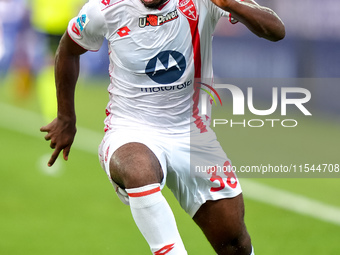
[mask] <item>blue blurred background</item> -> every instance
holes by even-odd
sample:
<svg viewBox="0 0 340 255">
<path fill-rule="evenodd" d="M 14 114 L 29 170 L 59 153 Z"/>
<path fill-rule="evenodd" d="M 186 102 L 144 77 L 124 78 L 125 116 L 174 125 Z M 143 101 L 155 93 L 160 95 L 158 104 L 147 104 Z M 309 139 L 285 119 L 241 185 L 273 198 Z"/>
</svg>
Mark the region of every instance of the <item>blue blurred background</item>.
<svg viewBox="0 0 340 255">
<path fill-rule="evenodd" d="M 280 16 L 286 27 L 286 38 L 278 43 L 272 43 L 257 38 L 253 35 L 242 25 L 229 26 L 224 25 L 220 22 L 215 34 L 215 75 L 223 77 L 257 77 L 261 78 L 268 77 L 284 78 L 309 77 L 327 78 L 340 76 L 340 53 L 339 49 L 340 35 L 340 19 L 338 11 L 340 8 L 340 2 L 332 0 L 316 1 L 318 0 L 287 0 L 283 1 L 259 0 L 258 3 L 271 8 Z"/>
</svg>

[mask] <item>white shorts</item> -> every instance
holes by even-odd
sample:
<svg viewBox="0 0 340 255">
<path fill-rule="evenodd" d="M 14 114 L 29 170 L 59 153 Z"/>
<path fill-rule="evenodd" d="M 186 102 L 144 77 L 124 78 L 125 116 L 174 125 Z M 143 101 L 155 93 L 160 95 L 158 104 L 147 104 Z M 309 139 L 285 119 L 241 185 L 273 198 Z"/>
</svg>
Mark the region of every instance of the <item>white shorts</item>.
<svg viewBox="0 0 340 255">
<path fill-rule="evenodd" d="M 125 144 L 132 142 L 137 142 L 146 145 L 157 157 L 163 170 L 164 178 L 161 184 L 162 189 L 166 183 L 175 196 L 184 210 L 192 217 L 193 217 L 202 204 L 209 200 L 215 200 L 234 197 L 241 193 L 241 187 L 239 181 L 232 170 L 230 161 L 225 154 L 216 138 L 215 133 L 210 129 L 204 133 L 193 131 L 189 134 L 162 134 L 153 130 L 139 130 L 130 129 L 122 130 L 108 131 L 105 135 L 102 142 L 99 147 L 99 157 L 101 165 L 107 174 L 111 182 L 115 188 L 117 194 L 123 203 L 129 204 L 129 198 L 126 192 L 113 182 L 110 176 L 109 165 L 110 159 L 113 153 L 120 147 Z"/>
</svg>

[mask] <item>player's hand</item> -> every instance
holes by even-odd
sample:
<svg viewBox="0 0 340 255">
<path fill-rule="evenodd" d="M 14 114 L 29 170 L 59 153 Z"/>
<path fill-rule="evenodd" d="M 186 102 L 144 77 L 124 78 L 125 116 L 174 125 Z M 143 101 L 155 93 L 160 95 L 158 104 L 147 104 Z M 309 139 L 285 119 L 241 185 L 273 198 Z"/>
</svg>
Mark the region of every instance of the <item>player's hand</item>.
<svg viewBox="0 0 340 255">
<path fill-rule="evenodd" d="M 56 118 L 49 124 L 45 126 L 41 127 L 40 132 L 47 132 L 46 137 L 45 135 L 45 140 L 50 141 L 50 146 L 54 151 L 48 163 L 48 166 L 52 166 L 58 157 L 60 152 L 63 150 L 63 158 L 68 161 L 68 157 L 72 143 L 73 143 L 76 132 L 75 120 L 70 120 L 66 121 L 59 118 Z"/>
</svg>

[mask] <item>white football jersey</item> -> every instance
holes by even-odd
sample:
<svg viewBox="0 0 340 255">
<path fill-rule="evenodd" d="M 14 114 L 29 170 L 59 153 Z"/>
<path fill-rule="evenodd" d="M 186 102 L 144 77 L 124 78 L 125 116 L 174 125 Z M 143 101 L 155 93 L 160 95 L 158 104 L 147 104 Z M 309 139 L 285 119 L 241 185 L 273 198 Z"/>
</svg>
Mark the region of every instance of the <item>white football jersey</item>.
<svg viewBox="0 0 340 255">
<path fill-rule="evenodd" d="M 209 117 L 200 115 L 200 87 L 199 78 L 211 85 L 213 76 L 212 67 L 212 35 L 219 18 L 230 14 L 215 6 L 210 0 L 169 0 L 157 9 L 146 8 L 140 0 L 90 0 L 82 9 L 77 17 L 71 20 L 68 27 L 68 33 L 75 42 L 87 50 L 94 51 L 99 50 L 105 37 L 108 41 L 110 64 L 109 70 L 110 78 L 110 84 L 108 88 L 110 99 L 106 109 L 105 130 L 133 127 L 144 128 L 153 128 L 166 133 L 178 133 L 189 132 L 190 128 L 198 128 L 204 133 Z"/>
</svg>

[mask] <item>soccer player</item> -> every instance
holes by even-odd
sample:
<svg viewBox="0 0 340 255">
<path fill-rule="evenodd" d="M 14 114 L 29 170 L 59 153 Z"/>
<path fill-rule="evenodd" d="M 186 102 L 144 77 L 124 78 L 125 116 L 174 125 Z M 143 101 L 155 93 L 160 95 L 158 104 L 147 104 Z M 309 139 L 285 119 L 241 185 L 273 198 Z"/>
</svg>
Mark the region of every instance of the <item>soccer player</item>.
<svg viewBox="0 0 340 255">
<path fill-rule="evenodd" d="M 244 223 L 244 204 L 239 180 L 232 171 L 216 171 L 218 166 L 230 166 L 230 162 L 209 126 L 209 113 L 202 117 L 200 106 L 200 86 L 211 86 L 213 78 L 212 69 L 212 34 L 219 17 L 228 16 L 232 22 L 240 21 L 257 35 L 266 39 L 274 41 L 282 39 L 285 34 L 284 25 L 273 11 L 250 0 L 240 1 L 234 0 L 91 0 L 81 10 L 79 16 L 71 20 L 58 48 L 55 65 L 58 106 L 58 117 L 40 131 L 48 132 L 44 139 L 51 141 L 50 146 L 54 151 L 48 163 L 51 167 L 62 150 L 64 159 L 67 160 L 76 131 L 76 116 L 74 106 L 74 95 L 79 69 L 79 56 L 87 51 L 98 51 L 106 37 L 109 47 L 110 69 L 109 102 L 106 109 L 105 134 L 99 149 L 100 161 L 122 202 L 130 205 L 133 218 L 148 243 L 153 254 L 187 254 L 176 225 L 173 214 L 161 192 L 165 184 L 171 189 L 182 207 L 200 227 L 215 250 L 219 254 L 254 254 L 250 238 Z M 216 166 L 208 169 L 205 173 L 195 174 L 193 169 L 195 165 L 200 166 Z"/>
</svg>

